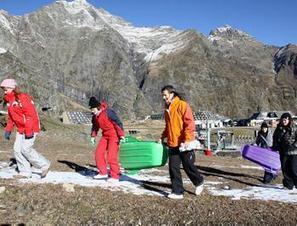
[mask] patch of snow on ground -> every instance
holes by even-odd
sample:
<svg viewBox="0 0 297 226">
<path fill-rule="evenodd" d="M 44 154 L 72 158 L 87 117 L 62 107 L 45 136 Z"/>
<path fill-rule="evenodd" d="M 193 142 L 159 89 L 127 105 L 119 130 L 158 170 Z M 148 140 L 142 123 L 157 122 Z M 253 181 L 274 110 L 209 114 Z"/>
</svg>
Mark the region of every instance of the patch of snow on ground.
<svg viewBox="0 0 297 226">
<path fill-rule="evenodd" d="M 20 182 L 25 183 L 35 183 L 42 184 L 46 183 L 59 184 L 71 184 L 88 187 L 99 187 L 113 191 L 122 191 L 128 193 L 132 193 L 136 195 L 159 195 L 157 196 L 165 195 L 170 192 L 158 192 L 144 188 L 143 186 L 144 182 L 143 181 L 147 182 L 170 183 L 169 176 L 150 175 L 145 172 L 141 172 L 136 175 L 122 175 L 119 182 L 109 182 L 108 180 L 102 179 L 95 180 L 93 177 L 97 172 L 90 170 L 85 171 L 77 172 L 64 172 L 50 171 L 45 178 L 41 179 L 40 176 L 40 172 L 37 171 L 32 173 L 32 178 L 26 179 L 19 179 Z M 1 168 L 0 166 L 0 178 L 7 179 L 11 179 L 18 174 L 17 173 L 14 168 L 5 167 Z M 6 165 L 2 164 L 4 166 Z"/>
<path fill-rule="evenodd" d="M 239 167 L 246 169 L 253 169 L 262 170 L 263 172 L 263 168 L 259 166 L 252 166 L 246 165 L 242 165 Z"/>
<path fill-rule="evenodd" d="M 282 185 L 278 184 L 279 185 L 267 186 L 258 186 L 260 187 L 255 186 L 247 187 L 243 189 L 218 190 L 214 188 L 213 187 L 209 188 L 209 192 L 213 195 L 218 196 L 226 196 L 230 197 L 234 200 L 247 199 L 254 199 L 268 201 L 272 201 L 270 200 L 289 203 L 296 203 L 297 201 L 297 191 L 296 189 L 292 190 L 285 190 Z"/>
<path fill-rule="evenodd" d="M 254 169 L 263 171 L 263 168 L 259 166 L 242 165 L 241 166 L 240 164 L 240 168 L 247 169 Z M 235 169 L 233 168 L 239 168 L 235 166 L 231 166 L 215 165 L 211 165 L 211 167 L 220 168 L 228 168 L 233 169 L 231 168 Z"/>
<path fill-rule="evenodd" d="M 159 184 L 170 184 L 170 179 L 168 173 L 168 171 L 156 169 L 141 170 L 137 175 L 122 175 L 120 182 L 110 182 L 103 179 L 99 180 L 94 180 L 92 177 L 97 173 L 89 168 L 88 170 L 77 172 L 64 172 L 50 171 L 46 177 L 42 179 L 40 177 L 40 172 L 37 171 L 33 173 L 32 178 L 28 179 L 19 179 L 19 182 L 24 183 L 33 183 L 42 184 L 46 183 L 57 184 L 73 184 L 78 186 L 93 187 L 98 187 L 114 191 L 122 191 L 126 193 L 131 193 L 137 195 L 149 195 L 166 196 L 170 191 L 170 189 L 161 188 L 162 190 L 152 187 L 154 183 Z M 269 185 L 249 186 L 243 189 L 233 189 L 228 186 L 222 187 L 223 182 L 211 181 L 205 181 L 205 189 L 209 191 L 209 193 L 215 196 L 228 196 L 235 200 L 244 199 L 253 199 L 269 201 L 270 200 L 289 203 L 297 203 L 297 190 L 285 190 L 282 185 Z M 12 179 L 17 173 L 14 168 L 9 167 L 7 163 L 0 162 L 0 178 L 5 179 Z M 188 178 L 184 178 L 183 180 L 185 184 L 191 183 Z M 153 174 L 155 173 L 162 174 L 164 176 Z"/>
</svg>

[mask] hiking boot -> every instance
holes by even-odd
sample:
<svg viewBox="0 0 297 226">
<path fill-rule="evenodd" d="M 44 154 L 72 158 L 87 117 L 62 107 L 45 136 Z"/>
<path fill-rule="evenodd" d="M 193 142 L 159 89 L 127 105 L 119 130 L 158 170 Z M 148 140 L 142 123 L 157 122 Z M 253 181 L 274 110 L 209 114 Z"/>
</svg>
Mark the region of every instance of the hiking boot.
<svg viewBox="0 0 297 226">
<path fill-rule="evenodd" d="M 195 195 L 200 195 L 202 193 L 204 185 L 204 183 L 201 184 L 197 186 L 196 187 L 195 191 Z"/>
<path fill-rule="evenodd" d="M 170 199 L 183 199 L 184 195 L 183 197 L 183 194 L 180 194 L 170 193 L 167 197 Z"/>
<path fill-rule="evenodd" d="M 108 177 L 108 175 L 107 174 L 101 175 L 102 174 L 98 174 L 94 176 L 93 179 L 107 179 Z"/>
</svg>

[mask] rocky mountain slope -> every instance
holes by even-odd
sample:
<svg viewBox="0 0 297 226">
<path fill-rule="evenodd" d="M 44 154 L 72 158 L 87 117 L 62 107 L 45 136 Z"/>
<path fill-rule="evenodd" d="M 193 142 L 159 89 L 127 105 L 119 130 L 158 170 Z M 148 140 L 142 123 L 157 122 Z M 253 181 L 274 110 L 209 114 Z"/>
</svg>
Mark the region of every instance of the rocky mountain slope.
<svg viewBox="0 0 297 226">
<path fill-rule="evenodd" d="M 23 89 L 31 93 L 37 100 L 39 107 L 51 106 L 56 115 L 67 109 L 87 108 L 88 97 L 95 95 L 102 99 L 106 99 L 110 105 L 124 117 L 133 118 L 162 111 L 162 102 L 160 96 L 160 88 L 167 84 L 173 84 L 186 96 L 195 111 L 206 110 L 229 116 L 240 116 L 249 114 L 259 107 L 263 109 L 288 110 L 296 111 L 296 94 L 294 90 L 296 77 L 296 45 L 291 45 L 280 48 L 263 44 L 242 31 L 227 26 L 213 30 L 208 38 L 193 30 L 180 31 L 166 26 L 154 28 L 135 27 L 121 18 L 112 15 L 102 9 L 98 9 L 84 0 L 76 0 L 71 2 L 60 0 L 33 13 L 22 16 L 12 16 L 4 11 L 0 11 L 0 80 L 10 75 L 16 77 Z"/>
</svg>

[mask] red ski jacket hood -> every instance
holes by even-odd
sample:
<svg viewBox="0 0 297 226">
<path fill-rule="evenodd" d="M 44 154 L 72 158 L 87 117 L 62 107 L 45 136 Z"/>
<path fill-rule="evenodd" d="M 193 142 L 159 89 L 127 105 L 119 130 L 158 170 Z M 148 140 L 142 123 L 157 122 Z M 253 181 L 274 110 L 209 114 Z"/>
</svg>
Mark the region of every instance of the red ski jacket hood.
<svg viewBox="0 0 297 226">
<path fill-rule="evenodd" d="M 107 102 L 103 101 L 101 102 L 100 103 L 100 110 L 103 111 L 107 109 L 108 107 L 108 106 Z"/>
</svg>

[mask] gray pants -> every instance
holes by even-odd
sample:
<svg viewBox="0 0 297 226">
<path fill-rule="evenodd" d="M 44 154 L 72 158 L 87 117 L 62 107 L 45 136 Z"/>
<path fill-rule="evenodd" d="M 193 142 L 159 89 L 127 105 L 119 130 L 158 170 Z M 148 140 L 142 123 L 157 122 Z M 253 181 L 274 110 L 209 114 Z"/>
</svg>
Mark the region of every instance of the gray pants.
<svg viewBox="0 0 297 226">
<path fill-rule="evenodd" d="M 31 166 L 31 164 L 35 167 L 42 170 L 48 168 L 50 164 L 50 162 L 43 156 L 36 151 L 33 147 L 36 138 L 36 134 L 34 134 L 34 137 L 30 139 L 25 139 L 25 135 L 17 133 L 13 149 L 14 149 L 14 153 L 17 163 L 18 168 L 21 175 L 27 176 L 30 177 L 32 173 Z"/>
</svg>

